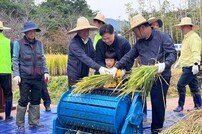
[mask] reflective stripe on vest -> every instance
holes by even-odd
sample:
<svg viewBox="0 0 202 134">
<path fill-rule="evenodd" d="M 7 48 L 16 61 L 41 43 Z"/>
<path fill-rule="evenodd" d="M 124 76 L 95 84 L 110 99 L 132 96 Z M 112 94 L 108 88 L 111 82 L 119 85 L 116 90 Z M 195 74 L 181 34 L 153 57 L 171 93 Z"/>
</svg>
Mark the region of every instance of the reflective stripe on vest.
<svg viewBox="0 0 202 134">
<path fill-rule="evenodd" d="M 0 73 L 11 73 L 11 51 L 10 40 L 3 35 L 3 33 L 0 33 Z"/>
</svg>

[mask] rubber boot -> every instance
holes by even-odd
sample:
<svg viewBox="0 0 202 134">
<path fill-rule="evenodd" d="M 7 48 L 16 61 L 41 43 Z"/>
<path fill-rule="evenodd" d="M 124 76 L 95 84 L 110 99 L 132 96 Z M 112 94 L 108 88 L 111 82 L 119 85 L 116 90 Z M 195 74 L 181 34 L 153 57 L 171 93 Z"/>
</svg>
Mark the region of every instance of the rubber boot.
<svg viewBox="0 0 202 134">
<path fill-rule="evenodd" d="M 30 103 L 29 107 L 28 116 L 28 121 L 30 128 L 36 128 L 45 127 L 39 123 L 40 117 L 40 106 L 38 105 L 31 105 Z"/>
<path fill-rule="evenodd" d="M 13 119 L 12 115 L 11 117 L 12 105 L 12 99 L 10 100 L 6 100 L 5 103 L 5 121 L 9 121 Z"/>
<path fill-rule="evenodd" d="M 20 132 L 24 132 L 25 130 L 24 125 L 25 119 L 25 115 L 27 108 L 28 107 L 23 107 L 19 105 L 17 105 L 17 109 L 16 120 L 16 124 L 18 127 L 17 131 Z"/>
</svg>

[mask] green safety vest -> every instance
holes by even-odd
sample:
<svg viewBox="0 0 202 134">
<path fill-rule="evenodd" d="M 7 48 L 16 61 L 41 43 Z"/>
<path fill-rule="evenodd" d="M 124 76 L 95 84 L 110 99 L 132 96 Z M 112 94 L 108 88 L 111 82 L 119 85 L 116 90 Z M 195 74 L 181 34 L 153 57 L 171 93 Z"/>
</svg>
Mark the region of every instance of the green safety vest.
<svg viewBox="0 0 202 134">
<path fill-rule="evenodd" d="M 0 74 L 7 74 L 9 73 L 10 75 L 11 71 L 11 52 L 10 39 L 6 38 L 3 34 L 4 33 L 0 33 Z"/>
<path fill-rule="evenodd" d="M 96 50 L 96 46 L 97 42 L 103 37 L 98 33 L 100 32 L 97 32 L 94 38 L 93 45 Z"/>
</svg>

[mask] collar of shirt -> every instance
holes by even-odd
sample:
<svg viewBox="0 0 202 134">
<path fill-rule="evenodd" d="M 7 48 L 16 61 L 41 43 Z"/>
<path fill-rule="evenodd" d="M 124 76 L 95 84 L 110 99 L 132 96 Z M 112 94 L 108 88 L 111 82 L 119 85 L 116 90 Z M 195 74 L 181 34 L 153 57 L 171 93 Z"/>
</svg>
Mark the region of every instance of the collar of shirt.
<svg viewBox="0 0 202 134">
<path fill-rule="evenodd" d="M 87 44 L 87 43 L 89 39 L 88 37 L 86 40 L 82 39 L 83 43 L 86 44 Z"/>
<path fill-rule="evenodd" d="M 195 32 L 192 30 L 190 31 L 186 34 L 184 36 L 184 38 L 190 37 L 189 36 L 193 33 Z"/>
</svg>

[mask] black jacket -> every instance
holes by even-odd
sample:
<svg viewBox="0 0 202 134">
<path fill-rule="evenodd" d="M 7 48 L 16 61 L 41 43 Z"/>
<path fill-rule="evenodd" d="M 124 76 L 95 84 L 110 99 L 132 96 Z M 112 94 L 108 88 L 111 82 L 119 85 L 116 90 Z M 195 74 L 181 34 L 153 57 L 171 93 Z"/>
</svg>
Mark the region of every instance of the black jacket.
<svg viewBox="0 0 202 134">
<path fill-rule="evenodd" d="M 89 68 L 92 68 L 96 70 L 99 70 L 100 67 L 102 67 L 93 60 L 95 57 L 95 53 L 91 39 L 90 38 L 86 44 L 84 44 L 82 40 L 79 36 L 78 33 L 71 41 L 69 47 L 68 59 L 67 72 L 68 77 L 69 85 L 73 85 L 74 84 L 80 79 L 86 76 L 88 76 L 89 70 Z"/>
</svg>

